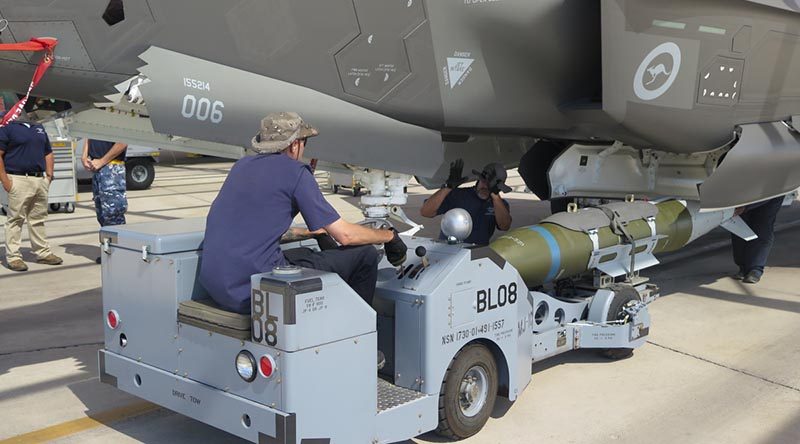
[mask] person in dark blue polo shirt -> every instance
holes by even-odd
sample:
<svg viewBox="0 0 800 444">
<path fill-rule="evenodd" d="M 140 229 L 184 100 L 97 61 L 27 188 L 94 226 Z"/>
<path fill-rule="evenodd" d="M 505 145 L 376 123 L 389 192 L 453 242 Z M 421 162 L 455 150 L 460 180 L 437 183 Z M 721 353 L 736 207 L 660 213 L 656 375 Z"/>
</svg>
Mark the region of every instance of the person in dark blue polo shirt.
<svg viewBox="0 0 800 444">
<path fill-rule="evenodd" d="M 8 193 L 7 219 L 5 225 L 5 236 L 6 258 L 8 268 L 14 271 L 25 271 L 29 268 L 24 262 L 20 253 L 20 246 L 23 225 L 27 219 L 32 249 L 37 258 L 37 262 L 48 265 L 58 265 L 63 262 L 61 258 L 53 254 L 46 239 L 45 224 L 48 213 L 48 190 L 54 174 L 54 157 L 48 136 L 41 125 L 19 119 L 0 128 L 0 181 L 4 190 Z"/>
<path fill-rule="evenodd" d="M 451 164 L 450 174 L 445 185 L 424 202 L 420 212 L 423 217 L 431 218 L 445 213 L 454 208 L 461 208 L 467 211 L 472 219 L 473 228 L 470 236 L 463 241 L 481 246 L 488 245 L 496 228 L 505 231 L 510 228 L 512 220 L 508 202 L 500 197 L 501 192 L 508 192 L 512 190 L 504 183 L 507 177 L 506 169 L 500 163 L 489 163 L 482 171 L 472 170 L 479 177 L 475 186 L 468 188 L 459 188 L 468 178 L 462 177 L 463 169 L 463 161 L 459 159 Z M 440 238 L 444 240 L 444 234 L 440 232 Z"/>
<path fill-rule="evenodd" d="M 300 162 L 308 139 L 317 135 L 318 131 L 303 121 L 296 112 L 270 113 L 262 120 L 260 132 L 253 138 L 252 149 L 258 154 L 242 158 L 234 164 L 208 214 L 199 279 L 214 301 L 226 310 L 250 314 L 251 301 L 250 280 L 252 274 L 267 272 L 276 267 L 290 264 L 338 273 L 367 303 L 371 303 L 377 280 L 378 253 L 372 244 L 384 244 L 387 259 L 395 266 L 404 263 L 407 248 L 394 230 L 376 230 L 344 221 L 324 198 L 309 167 Z M 320 251 L 303 248 L 284 251 L 280 248 L 281 239 L 329 235 L 342 246 Z M 307 229 L 289 228 L 298 211 L 306 222 Z"/>
</svg>

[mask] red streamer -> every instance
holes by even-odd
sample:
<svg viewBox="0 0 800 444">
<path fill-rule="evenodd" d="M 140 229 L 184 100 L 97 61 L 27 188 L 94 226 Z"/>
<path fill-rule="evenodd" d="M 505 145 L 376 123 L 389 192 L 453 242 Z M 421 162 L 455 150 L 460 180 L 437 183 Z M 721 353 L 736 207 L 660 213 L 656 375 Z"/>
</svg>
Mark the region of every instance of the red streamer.
<svg viewBox="0 0 800 444">
<path fill-rule="evenodd" d="M 0 44 L 0 51 L 8 51 L 45 52 L 36 69 L 25 96 L 9 109 L 0 123 L 0 128 L 17 119 L 21 114 L 30 96 L 31 92 L 38 84 L 46 72 L 54 62 L 54 50 L 58 42 L 55 38 L 34 38 L 27 42 L 17 43 Z"/>
</svg>

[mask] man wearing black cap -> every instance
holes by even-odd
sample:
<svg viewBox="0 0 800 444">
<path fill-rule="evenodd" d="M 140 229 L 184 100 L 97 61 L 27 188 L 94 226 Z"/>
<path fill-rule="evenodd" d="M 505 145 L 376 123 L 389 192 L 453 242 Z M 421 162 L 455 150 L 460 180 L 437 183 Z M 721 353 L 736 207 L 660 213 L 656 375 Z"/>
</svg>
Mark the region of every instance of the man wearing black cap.
<svg viewBox="0 0 800 444">
<path fill-rule="evenodd" d="M 509 229 L 512 221 L 508 202 L 500 197 L 501 192 L 509 193 L 512 189 L 505 184 L 507 176 L 505 168 L 500 163 L 491 163 L 485 166 L 482 171 L 472 170 L 479 177 L 475 186 L 468 188 L 459 188 L 468 178 L 462 177 L 463 167 L 463 161 L 459 159 L 451 164 L 450 173 L 447 181 L 444 186 L 425 201 L 421 209 L 421 216 L 430 218 L 441 215 L 454 208 L 462 208 L 470 214 L 473 224 L 473 231 L 464 242 L 487 246 L 496 228 L 505 231 Z M 444 234 L 440 234 L 440 238 L 444 238 Z"/>
<path fill-rule="evenodd" d="M 371 303 L 377 280 L 378 253 L 372 244 L 383 244 L 387 260 L 397 267 L 406 260 L 407 247 L 394 230 L 373 229 L 344 221 L 322 195 L 309 166 L 301 162 L 308 139 L 319 134 L 295 112 L 270 113 L 262 120 L 260 132 L 252 139 L 252 155 L 240 159 L 232 168 L 208 214 L 199 279 L 214 300 L 225 309 L 241 313 L 250 313 L 250 278 L 253 274 L 267 272 L 278 266 L 293 265 L 335 272 L 367 302 Z M 322 252 L 303 248 L 282 251 L 280 240 L 297 240 L 317 235 Z M 309 229 L 289 229 L 293 219 L 299 212 Z"/>
</svg>

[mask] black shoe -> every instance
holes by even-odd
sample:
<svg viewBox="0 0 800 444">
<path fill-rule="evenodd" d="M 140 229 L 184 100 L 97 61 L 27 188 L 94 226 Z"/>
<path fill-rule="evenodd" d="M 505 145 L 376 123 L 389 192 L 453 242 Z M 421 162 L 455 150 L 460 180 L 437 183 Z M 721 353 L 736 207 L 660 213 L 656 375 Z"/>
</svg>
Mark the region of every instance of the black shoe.
<svg viewBox="0 0 800 444">
<path fill-rule="evenodd" d="M 386 361 L 384 353 L 378 349 L 377 354 L 377 366 L 378 370 L 381 370 L 385 365 Z"/>
<path fill-rule="evenodd" d="M 755 270 L 751 270 L 746 274 L 742 280 L 745 283 L 750 284 L 754 284 L 759 282 L 761 278 L 763 273 L 759 271 Z"/>
<path fill-rule="evenodd" d="M 96 265 L 97 264 L 101 264 L 101 257 L 97 257 L 95 260 Z"/>
<path fill-rule="evenodd" d="M 741 269 L 739 269 L 736 274 L 735 274 L 731 277 L 736 280 L 743 280 L 745 276 L 745 272 Z"/>
</svg>

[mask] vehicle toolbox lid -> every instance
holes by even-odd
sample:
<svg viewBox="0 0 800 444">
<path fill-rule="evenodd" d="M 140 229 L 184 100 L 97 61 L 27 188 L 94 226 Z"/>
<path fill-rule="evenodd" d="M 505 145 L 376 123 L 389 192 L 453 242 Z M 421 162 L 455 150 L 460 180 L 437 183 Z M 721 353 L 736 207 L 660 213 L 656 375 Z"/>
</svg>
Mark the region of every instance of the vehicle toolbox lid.
<svg viewBox="0 0 800 444">
<path fill-rule="evenodd" d="M 168 221 L 151 222 L 126 225 L 108 226 L 102 228 L 99 235 L 100 243 L 103 244 L 107 241 L 114 247 L 138 251 L 142 251 L 143 247 L 147 247 L 148 254 L 158 255 L 200 250 L 204 237 L 206 218 L 193 218 L 191 219 L 179 219 Z"/>
</svg>

